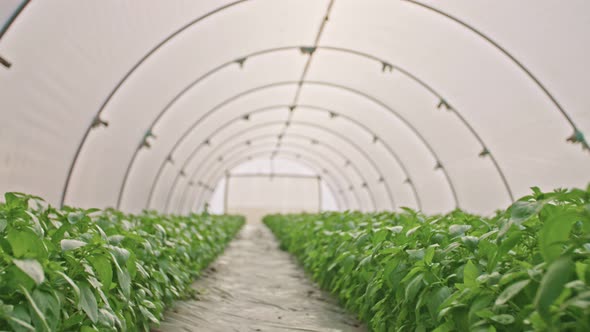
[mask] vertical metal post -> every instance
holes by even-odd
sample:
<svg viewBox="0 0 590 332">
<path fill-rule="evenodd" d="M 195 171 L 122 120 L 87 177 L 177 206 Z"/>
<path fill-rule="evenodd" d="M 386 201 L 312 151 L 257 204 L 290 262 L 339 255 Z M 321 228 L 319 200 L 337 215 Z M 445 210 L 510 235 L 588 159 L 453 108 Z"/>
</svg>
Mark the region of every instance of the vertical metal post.
<svg viewBox="0 0 590 332">
<path fill-rule="evenodd" d="M 223 209 L 224 214 L 228 214 L 228 192 L 230 176 L 231 176 L 230 173 L 226 173 L 225 180 L 224 190 Z"/>
<path fill-rule="evenodd" d="M 322 178 L 319 174 L 317 177 L 318 189 L 318 212 L 322 212 L 323 199 L 322 198 L 322 186 L 321 184 Z"/>
</svg>

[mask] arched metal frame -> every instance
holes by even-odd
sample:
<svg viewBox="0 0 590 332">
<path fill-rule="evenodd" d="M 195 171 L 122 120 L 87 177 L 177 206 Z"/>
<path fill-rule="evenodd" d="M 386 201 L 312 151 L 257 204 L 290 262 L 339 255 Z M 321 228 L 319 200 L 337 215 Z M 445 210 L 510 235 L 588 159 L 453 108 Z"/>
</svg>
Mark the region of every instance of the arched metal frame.
<svg viewBox="0 0 590 332">
<path fill-rule="evenodd" d="M 365 157 L 381 177 L 385 174 L 371 157 L 361 148 L 355 143 L 338 133 L 334 132 L 333 134 L 347 141 L 358 151 Z M 182 171 L 191 162 L 193 158 L 203 145 L 198 145 L 184 162 L 180 168 Z M 281 108 L 286 106 L 279 106 L 275 108 L 264 107 L 260 109 L 245 113 L 245 114 L 252 115 L 257 113 L 270 111 L 277 108 Z M 395 208 L 395 204 L 392 192 L 388 182 L 384 181 L 386 188 L 392 207 Z M 234 123 L 244 118 L 242 114 L 230 120 L 221 127 L 224 127 L 228 123 Z M 179 176 L 177 175 L 168 194 L 168 201 L 170 200 L 170 196 L 178 180 Z M 326 111 L 326 109 L 315 107 L 311 110 L 322 111 Z M 217 129 L 212 132 L 219 134 L 220 130 Z M 342 117 L 351 121 L 347 116 L 342 116 Z M 403 171 L 406 168 L 402 165 L 400 165 Z M 417 199 L 417 205 L 420 206 L 420 201 Z M 231 139 L 232 137 L 221 143 L 222 144 Z M 306 109 L 302 105 L 299 109 Z M 279 124 L 282 122 L 275 122 L 272 124 Z M 412 184 L 412 188 L 415 193 L 415 189 Z M 286 135 L 282 134 L 279 136 L 282 137 Z M 159 178 L 158 173 L 155 179 Z M 408 177 L 407 172 L 404 176 Z M 366 128 L 361 125 L 361 128 Z M 358 122 L 352 122 L 356 124 Z M 317 125 L 313 125 L 317 128 Z M 326 127 L 322 126 L 320 127 L 324 128 Z"/>
<path fill-rule="evenodd" d="M 185 186 L 180 197 L 179 208 L 180 206 L 181 212 L 184 208 L 187 193 L 190 188 L 190 182 L 194 183 L 194 178 L 196 174 L 196 170 L 192 174 L 194 175 L 189 178 L 189 183 Z M 247 141 L 252 142 L 257 141 L 262 139 L 271 138 L 275 136 L 271 134 L 272 135 L 261 135 L 249 138 Z M 305 163 L 300 159 L 290 159 L 291 161 L 304 163 L 310 168 L 314 169 L 316 168 L 309 163 Z M 323 174 L 327 175 L 332 174 L 325 169 L 316 170 L 317 174 Z M 346 204 L 339 204 L 340 206 L 344 205 L 349 206 L 346 196 L 342 197 L 346 200 Z M 240 146 L 239 142 L 238 144 L 232 146 L 232 150 Z M 335 181 L 337 185 L 339 190 L 342 190 L 340 185 L 338 181 Z M 339 194 L 343 195 L 342 191 L 339 192 Z M 337 191 L 331 190 L 335 193 Z M 242 144 L 246 144 L 243 141 Z M 218 149 L 221 146 L 217 146 Z M 348 181 L 347 179 L 347 183 L 351 183 Z M 205 183 L 204 185 L 210 185 Z M 358 201 L 358 197 L 356 200 Z"/>
<path fill-rule="evenodd" d="M 357 203 L 357 206 L 362 209 L 363 208 L 362 201 L 356 190 L 357 186 L 353 185 L 354 181 L 352 181 L 342 169 L 331 160 L 322 156 L 324 155 L 318 154 L 316 161 L 320 160 L 323 165 L 327 165 L 330 167 L 323 167 L 323 169 L 331 168 L 330 174 L 338 174 L 342 177 L 349 188 L 352 188 L 351 193 L 352 196 Z M 197 174 L 200 169 L 195 169 L 189 177 L 189 182 L 194 181 Z M 359 172 L 358 168 L 354 168 L 355 173 L 362 181 L 366 181 L 363 176 Z M 181 196 L 181 200 L 183 200 L 187 193 L 185 190 Z M 314 150 L 302 150 L 308 152 L 312 152 L 314 156 L 316 155 Z M 372 190 L 369 188 L 365 188 L 369 191 Z M 262 124 L 268 126 L 268 122 L 267 124 Z"/>
<path fill-rule="evenodd" d="M 338 155 L 345 160 L 349 160 L 339 151 L 334 147 L 320 141 L 312 137 L 305 136 L 305 139 L 310 142 L 314 140 L 320 145 L 324 146 Z M 376 173 L 380 175 L 382 174 L 376 163 L 361 149 L 353 145 L 352 147 L 365 157 L 369 163 L 375 169 Z M 176 186 L 178 182 L 180 173 L 178 172 L 168 193 L 167 202 L 165 206 L 165 210 L 168 210 L 168 208 L 171 197 L 176 190 Z M 203 162 L 198 165 L 193 174 L 195 174 L 206 165 L 206 162 L 212 157 L 212 154 L 218 152 L 214 148 L 208 155 L 207 157 L 203 158 Z M 336 132 L 330 130 L 323 126 L 312 124 L 314 128 L 330 133 L 340 139 L 347 139 Z M 282 124 L 282 121 L 275 121 L 271 122 L 262 123 L 256 128 L 263 128 Z M 362 173 L 354 163 L 351 163 L 356 170 L 363 182 L 368 182 L 366 178 L 362 174 Z M 392 195 L 389 195 L 390 191 L 388 184 L 386 184 L 386 190 L 389 196 L 390 203 L 394 209 L 395 203 Z M 216 148 L 219 148 L 239 136 L 237 135 L 231 137 L 228 139 L 221 142 Z M 301 137 L 305 135 L 289 135 L 289 137 Z M 276 134 L 269 134 L 265 137 L 276 137 Z M 244 132 L 252 132 L 253 128 Z M 372 198 L 373 204 L 376 201 Z M 371 196 L 375 195 L 371 192 Z"/>
<path fill-rule="evenodd" d="M 322 195 L 323 197 L 322 177 L 318 175 L 312 175 L 293 173 L 236 173 L 232 174 L 228 173 L 224 176 L 226 182 L 225 187 L 223 207 L 223 213 L 228 215 L 228 204 L 229 200 L 228 197 L 229 183 L 230 179 L 241 179 L 248 178 L 267 179 L 271 181 L 275 179 L 297 179 L 316 180 L 318 192 L 318 207 L 317 212 L 320 213 L 325 210 L 322 208 L 323 204 Z M 341 206 L 336 201 L 337 210 L 342 210 Z M 330 192 L 334 191 L 330 188 L 328 188 Z M 209 199 L 213 198 L 209 195 Z M 207 200 L 204 204 L 208 204 Z M 256 160 L 262 160 L 261 158 Z M 270 159 L 271 163 L 273 159 Z M 177 212 L 181 214 L 183 212 Z"/>
<path fill-rule="evenodd" d="M 251 142 L 269 138 L 276 136 L 273 134 L 268 134 L 266 135 L 261 135 L 246 139 L 246 141 L 242 141 L 235 144 L 230 147 L 229 151 L 225 151 L 223 155 L 227 155 L 229 153 L 233 153 L 235 149 L 245 145 L 247 141 Z M 199 174 L 199 171 L 203 169 L 203 165 L 211 159 L 209 157 L 213 157 L 213 154 L 216 153 L 217 149 L 210 152 L 208 158 L 193 171 L 190 176 L 189 179 L 194 182 L 195 177 Z M 168 210 L 169 203 L 171 198 L 177 190 L 172 186 L 168 192 L 167 201 L 167 205 L 165 206 L 165 210 Z M 359 169 L 355 165 L 354 170 L 356 171 L 356 175 L 362 180 L 360 181 L 366 181 Z M 187 190 L 187 185 L 182 192 L 181 197 L 181 205 L 184 200 Z M 300 139 L 302 137 L 309 142 L 313 138 L 302 135 L 299 135 Z M 228 143 L 233 141 L 227 141 L 219 145 L 215 148 L 220 148 Z M 356 202 L 360 202 L 358 195 L 354 192 Z M 346 177 L 349 186 L 353 183 Z M 174 183 L 178 184 L 178 180 L 176 178 Z M 346 160 L 342 155 L 337 155 L 340 157 Z M 343 171 L 341 175 L 345 176 L 346 175 Z M 370 193 L 372 197 L 374 193 Z M 207 185 L 211 184 L 205 183 Z"/>
<path fill-rule="evenodd" d="M 322 154 L 309 149 L 304 146 L 290 142 L 284 145 L 285 149 L 280 150 L 273 148 L 274 144 L 265 144 L 256 148 L 272 150 L 274 156 L 278 155 L 284 152 L 296 154 L 301 158 L 309 158 L 309 153 L 317 157 L 318 160 L 328 163 L 332 170 L 324 173 L 325 174 L 334 174 L 338 171 L 342 176 L 346 176 L 346 173 L 337 168 L 339 166 L 331 162 L 329 158 L 324 158 Z M 357 185 L 349 184 L 348 189 L 354 195 L 357 205 L 360 210 L 373 211 L 377 211 L 379 210 L 371 188 L 361 185 L 363 184 Z M 356 194 L 357 189 L 362 189 L 366 190 L 369 205 L 365 206 L 357 193 Z M 209 178 L 205 181 L 210 181 L 215 182 L 215 178 L 216 170 L 214 169 L 203 175 L 204 178 Z M 361 179 L 361 182 L 365 182 L 366 180 L 358 168 L 353 164 L 351 164 L 354 174 Z M 239 155 L 252 153 L 246 149 L 231 152 Z M 195 192 L 196 196 L 200 202 L 200 197 L 205 194 L 205 190 L 200 192 L 198 187 Z M 183 201 L 187 199 L 185 197 L 181 197 Z M 348 177 L 346 177 L 347 181 L 350 181 Z M 323 169 L 327 171 L 328 167 Z M 205 176 L 207 175 L 212 175 L 209 177 Z"/>
<path fill-rule="evenodd" d="M 339 195 L 344 199 L 346 198 L 345 191 L 338 187 L 336 191 L 323 176 L 318 175 L 319 178 L 324 181 L 332 193 L 337 205 L 338 209 L 340 210 L 344 207 L 345 210 L 351 210 L 351 207 L 347 201 L 343 206 L 339 200 L 338 195 Z M 232 169 L 248 161 L 255 160 L 264 160 L 263 156 L 268 155 L 270 161 L 272 158 L 273 152 L 261 152 L 247 155 L 235 162 L 236 166 L 228 167 L 228 169 Z M 281 159 L 289 160 L 296 163 L 300 163 L 304 164 L 313 169 L 315 167 L 307 163 L 307 161 L 293 157 L 291 157 L 289 152 L 280 152 L 279 154 Z M 190 206 L 188 212 L 194 211 L 198 211 L 201 205 L 194 204 Z M 184 213 L 184 203 L 178 213 Z M 214 191 L 210 191 L 212 195 Z M 194 207 L 198 207 L 197 209 L 193 209 Z"/>
<path fill-rule="evenodd" d="M 474 27 L 447 13 L 433 7 L 414 0 L 401 0 L 408 3 L 416 5 L 447 18 L 453 21 L 468 30 L 474 33 L 493 46 L 507 57 L 523 71 L 543 92 L 551 101 L 575 131 L 578 131 L 577 127 L 572 119 L 558 101 L 532 72 L 524 66 L 525 65 L 514 57 L 507 49 L 503 47 L 491 38 Z"/>
<path fill-rule="evenodd" d="M 342 153 L 332 146 L 323 142 L 318 141 L 314 138 L 309 136 L 298 134 L 290 134 L 282 139 L 293 138 L 310 143 L 312 146 L 317 145 L 322 146 L 346 162 L 348 159 Z M 192 182 L 201 170 L 215 169 L 215 165 L 209 165 L 214 162 L 218 153 L 218 149 L 214 149 L 204 158 L 202 163 L 192 172 L 190 179 Z M 375 210 L 378 209 L 375 195 L 369 186 L 362 185 L 369 182 L 355 163 L 350 162 L 350 165 L 355 173 L 361 180 L 360 188 L 366 188 L 369 198 Z M 271 138 L 275 138 L 276 134 L 267 134 L 250 138 L 245 141 L 240 141 L 224 150 L 222 161 L 226 158 L 225 156 L 234 152 L 238 148 L 242 147 L 251 148 L 245 144 L 247 140 L 251 142 Z M 169 205 L 172 197 L 176 191 L 173 184 L 168 193 L 167 200 L 165 207 L 165 211 L 169 211 Z M 284 144 L 290 148 L 297 148 L 315 153 L 315 150 L 309 149 L 309 147 L 291 143 Z M 319 159 L 332 160 L 329 158 L 324 158 L 322 153 L 318 153 Z M 220 148 L 230 142 L 235 142 L 230 140 L 216 147 Z M 282 122 L 276 122 L 274 123 L 267 123 L 268 127 Z M 339 171 L 338 166 L 332 163 L 332 165 Z M 183 191 L 182 201 L 185 194 L 187 191 Z M 275 147 L 275 153 L 280 151 Z M 178 184 L 178 177 L 174 184 Z M 205 182 L 206 186 L 211 184 Z M 311 142 L 315 140 L 317 144 Z M 348 183 L 352 185 L 353 181 Z M 265 147 L 269 145 L 267 143 Z"/>
<path fill-rule="evenodd" d="M 32 0 L 21 0 L 21 3 L 17 6 L 15 10 L 5 23 L 1 26 L 0 27 L 0 41 L 2 38 L 10 28 L 17 18 L 25 8 L 30 2 Z M 12 63 L 8 60 L 0 56 L 0 64 L 4 66 L 5 68 L 9 69 L 12 65 Z"/>
<path fill-rule="evenodd" d="M 397 162 L 408 181 L 406 181 L 411 187 L 418 210 L 422 207 L 420 198 L 413 183 L 413 178 L 405 165 L 400 158 L 389 145 L 386 140 L 380 140 L 389 153 Z M 369 137 L 375 134 L 365 125 L 361 122 L 350 117 L 337 112 L 331 109 L 310 105 L 305 105 L 298 105 L 293 109 L 299 111 L 304 110 L 321 111 L 340 117 L 349 121 L 355 125 L 366 131 Z M 235 118 L 229 120 L 213 130 L 214 135 L 218 135 L 230 125 L 244 119 L 243 116 L 246 115 L 251 116 L 259 113 L 271 111 L 282 108 L 289 108 L 294 105 L 271 105 L 273 106 L 264 107 L 249 111 Z M 164 167 L 167 163 L 163 163 L 159 169 L 153 182 L 150 191 L 146 208 L 148 208 L 153 196 L 155 189 L 163 171 Z M 187 165 L 192 161 L 201 148 L 208 146 L 205 144 L 200 144 L 194 149 L 185 160 L 179 170 L 184 170 Z M 233 135 L 233 137 L 239 136 L 243 133 L 249 131 L 247 128 L 246 130 L 237 134 Z M 215 136 L 209 136 L 208 141 L 212 139 Z M 123 194 L 121 191 L 119 195 Z"/>
<path fill-rule="evenodd" d="M 21 0 L 21 4 L 16 7 L 16 9 L 6 22 L 6 23 L 1 26 L 0 27 L 0 41 L 4 35 L 5 35 L 17 18 L 25 8 L 31 1 L 32 0 Z"/>
<path fill-rule="evenodd" d="M 157 181 L 160 177 L 163 171 L 163 166 L 164 166 L 168 163 L 163 163 L 159 169 L 158 173 L 155 178 L 153 182 L 151 187 L 147 204 L 145 207 L 146 209 L 150 208 L 151 200 L 155 192 L 155 190 L 157 185 Z M 232 138 L 237 138 L 247 133 L 251 133 L 253 129 L 267 125 L 267 124 L 263 123 L 261 124 L 247 128 L 233 135 Z M 206 145 L 202 144 L 197 147 L 198 148 L 205 146 Z M 357 202 L 359 201 L 358 195 L 356 198 Z M 189 177 L 194 178 L 194 174 Z M 356 192 L 352 192 L 355 194 L 356 196 Z M 180 172 L 176 174 L 180 174 Z"/>
<path fill-rule="evenodd" d="M 294 156 L 300 155 L 300 158 L 305 158 L 309 161 L 311 159 L 309 155 L 303 156 L 310 151 L 306 150 L 299 151 L 287 150 L 283 150 L 277 153 L 275 149 L 271 147 L 266 150 L 253 152 L 249 151 L 242 151 L 232 156 L 233 159 L 226 159 L 220 170 L 211 172 L 206 180 L 208 183 L 217 182 L 222 177 L 225 171 L 233 168 L 244 162 L 243 157 L 252 157 L 256 155 L 277 154 L 275 155 L 290 154 Z M 189 195 L 188 199 L 189 203 L 191 201 L 195 202 L 190 206 L 201 206 L 206 197 L 207 191 L 202 191 L 200 192 L 195 192 L 195 196 L 192 200 Z M 357 205 L 359 210 L 370 210 L 364 206 L 363 208 L 362 200 Z M 230 164 L 234 159 L 238 160 L 231 166 L 226 168 L 225 164 Z M 349 192 L 354 189 L 348 188 Z"/>
<path fill-rule="evenodd" d="M 340 52 L 359 56 L 377 62 L 383 66 L 388 66 L 402 73 L 426 89 L 442 102 L 438 106 L 443 105 L 450 111 L 456 115 L 477 140 L 482 147 L 483 151 L 487 151 L 489 156 L 498 172 L 512 202 L 514 200 L 512 191 L 504 174 L 493 154 L 489 152 L 488 148 L 481 137 L 477 132 L 455 108 L 451 107 L 447 100 L 445 99 L 435 90 L 428 84 L 416 76 L 400 66 L 392 64 L 373 55 L 359 51 L 347 49 L 339 47 L 324 46 L 320 46 L 316 49 Z M 298 46 L 291 46 L 289 47 L 283 47 L 260 51 L 255 52 L 241 58 L 227 62 L 208 71 L 179 92 L 159 113 L 150 126 L 151 131 L 157 123 L 165 114 L 180 98 L 194 87 L 198 83 L 222 69 L 237 62 L 242 64 L 247 58 L 277 52 L 302 48 Z M 139 152 L 138 148 L 134 153 L 130 163 L 127 168 L 124 177 L 121 192 L 125 191 L 125 186 L 130 172 Z M 119 207 L 121 203 L 121 195 L 120 194 L 117 205 Z M 454 194 L 455 201 L 457 202 L 456 193 Z M 418 132 L 416 128 L 412 131 Z"/>
<path fill-rule="evenodd" d="M 231 7 L 248 1 L 250 0 L 238 0 L 215 9 L 189 22 L 173 32 L 152 48 L 128 70 L 111 91 L 97 112 L 95 118 L 98 118 L 112 98 L 128 79 L 146 60 L 179 34 L 198 23 L 204 19 Z M 413 0 L 403 0 L 426 8 L 433 12 L 446 17 L 454 21 L 463 27 L 473 32 L 479 37 L 485 40 L 499 50 L 527 74 L 528 77 L 532 79 L 551 100 L 568 122 L 574 128 L 574 134 L 580 132 L 571 118 L 547 89 L 526 67 L 504 48 L 488 36 L 484 34 L 472 26 L 442 11 Z M 60 204 L 63 207 L 71 178 L 71 177 L 84 144 L 93 126 L 90 124 L 78 146 L 73 159 L 70 165 L 62 193 Z M 584 147 L 588 148 L 587 142 L 580 142 Z M 496 166 L 498 162 L 493 162 Z"/>
<path fill-rule="evenodd" d="M 440 166 L 434 169 L 438 169 L 442 170 L 444 176 L 449 186 L 456 207 L 460 207 L 456 191 L 452 181 L 446 170 L 442 165 L 441 159 L 431 146 L 415 127 L 414 127 L 396 111 L 383 102 L 376 98 L 363 92 L 346 86 L 328 82 L 318 81 L 307 81 L 303 82 L 295 81 L 285 81 L 283 82 L 277 82 L 264 85 L 249 89 L 232 96 L 219 103 L 205 113 L 189 126 L 176 141 L 167 156 L 172 156 L 175 151 L 192 132 L 207 118 L 226 105 L 243 97 L 259 91 L 275 87 L 290 85 L 312 85 L 325 86 L 344 91 L 353 95 L 357 95 L 369 101 L 383 109 L 386 113 L 390 113 L 397 118 L 411 130 L 427 149 L 435 161 L 435 165 Z M 160 167 L 168 161 L 164 159 L 161 164 Z"/>
<path fill-rule="evenodd" d="M 279 153 L 281 159 L 290 161 L 294 163 L 303 165 L 315 171 L 319 179 L 324 182 L 331 192 L 337 206 L 338 210 L 350 210 L 350 205 L 346 196 L 343 189 L 339 186 L 339 182 L 329 173 L 322 175 L 318 175 L 323 173 L 323 170 L 315 168 L 318 166 L 315 166 L 304 159 L 291 157 L 284 154 Z M 248 161 L 259 160 L 265 160 L 262 158 L 253 158 L 251 155 L 239 161 L 241 162 L 238 166 Z M 185 204 L 185 202 L 181 202 L 179 213 L 183 213 Z M 327 177 L 332 177 L 332 180 L 328 180 Z M 269 160 L 272 160 L 272 156 L 269 156 Z M 330 181 L 334 182 L 335 188 Z M 269 176 L 272 174 L 268 174 Z"/>
<path fill-rule="evenodd" d="M 455 108 L 451 107 L 447 100 L 442 97 L 441 94 L 424 81 L 400 66 L 388 62 L 370 54 L 354 50 L 339 47 L 323 46 L 318 46 L 317 49 L 345 53 L 354 55 L 378 62 L 381 66 L 388 66 L 403 74 L 423 87 L 441 101 L 440 105 L 444 104 L 448 110 L 454 113 L 474 136 L 482 147 L 482 151 L 488 151 L 487 155 L 489 155 L 502 180 L 511 201 L 514 200 L 512 191 L 504 174 L 493 154 L 489 152 L 487 145 L 476 131 L 462 115 Z M 208 71 L 188 85 L 173 97 L 159 113 L 150 126 L 151 131 L 157 123 L 164 115 L 179 99 L 196 85 L 220 70 L 230 65 L 238 63 L 242 66 L 246 59 L 261 55 L 290 50 L 303 48 L 299 46 L 290 46 L 275 48 L 254 52 L 238 59 L 227 62 Z M 120 192 L 123 192 L 131 169 L 140 150 L 136 150 L 126 170 Z M 120 194 L 117 206 L 120 206 Z M 295 98 L 297 101 L 298 92 Z"/>
<path fill-rule="evenodd" d="M 342 178 L 345 183 L 349 183 L 348 187 L 344 186 L 344 190 L 348 190 L 356 203 L 356 207 L 360 210 L 371 210 L 372 203 L 370 194 L 366 199 L 361 199 L 356 190 L 362 187 L 349 184 L 353 183 L 350 178 L 346 173 L 339 169 L 337 165 L 332 161 L 313 150 L 306 149 L 292 144 L 289 148 L 282 151 L 278 151 L 270 146 L 262 146 L 258 152 L 261 150 L 272 152 L 275 156 L 283 153 L 290 154 L 297 158 L 308 161 L 315 164 L 320 168 L 329 171 L 324 175 L 330 175 L 335 179 Z M 206 171 L 209 172 L 203 175 L 204 182 L 213 183 L 217 176 L 229 170 L 225 165 L 238 156 L 254 154 L 252 151 L 242 150 L 231 154 L 226 160 L 222 161 L 220 168 Z M 193 192 L 187 192 L 187 195 L 181 198 L 183 205 L 179 207 L 182 209 L 186 201 L 190 202 L 197 199 L 200 201 L 205 191 L 201 190 L 197 187 Z M 368 188 L 363 188 L 366 190 L 368 195 Z M 343 196 L 345 191 L 340 192 Z M 363 204 L 366 200 L 367 205 Z M 190 198 L 194 195 L 194 199 Z M 357 177 L 359 175 L 355 173 Z"/>
<path fill-rule="evenodd" d="M 342 195 L 344 199 L 347 192 L 351 193 L 352 201 L 356 202 L 355 206 L 360 210 L 365 210 L 364 204 L 355 191 L 356 188 L 346 183 L 352 183 L 347 174 L 343 172 L 332 162 L 313 153 L 310 154 L 308 150 L 295 151 L 291 150 L 284 150 L 277 153 L 274 149 L 270 148 L 263 152 L 259 151 L 254 153 L 251 151 L 241 151 L 231 156 L 232 158 L 236 155 L 243 156 L 241 155 L 250 156 L 274 153 L 276 155 L 290 155 L 299 160 L 304 160 L 315 165 L 320 169 L 331 169 L 326 175 L 332 177 L 339 189 L 338 193 Z M 200 200 L 202 192 L 194 191 L 192 194 L 189 190 L 186 196 L 181 198 L 185 201 L 193 201 Z M 344 182 L 348 187 L 340 185 L 339 178 L 342 178 Z M 224 172 L 230 168 L 223 167 L 219 169 Z M 228 163 L 229 158 L 223 162 Z M 348 204 L 350 208 L 354 204 Z M 217 176 L 217 174 L 211 174 L 213 179 L 213 175 Z M 194 199 L 189 198 L 194 195 Z M 182 209 L 186 203 L 183 203 Z M 345 200 L 349 203 L 348 199 Z"/>
</svg>

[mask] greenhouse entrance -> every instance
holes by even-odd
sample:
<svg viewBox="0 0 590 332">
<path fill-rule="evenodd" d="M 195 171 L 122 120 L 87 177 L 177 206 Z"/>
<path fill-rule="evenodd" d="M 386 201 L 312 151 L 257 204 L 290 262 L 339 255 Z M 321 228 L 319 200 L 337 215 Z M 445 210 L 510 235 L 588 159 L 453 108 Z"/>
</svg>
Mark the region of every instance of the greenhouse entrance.
<svg viewBox="0 0 590 332">
<path fill-rule="evenodd" d="M 366 330 L 353 316 L 340 307 L 333 297 L 319 289 L 303 271 L 300 265 L 287 253 L 280 250 L 272 233 L 261 223 L 246 224 L 246 226 L 230 244 L 223 255 L 205 271 L 203 276 L 194 283 L 193 288 L 199 292 L 197 300 L 179 302 L 167 314 L 159 329 L 166 332 L 181 331 L 212 331 L 216 332 L 239 331 L 277 331 L 358 332 Z"/>
<path fill-rule="evenodd" d="M 320 211 L 337 210 L 340 203 L 337 198 L 325 175 L 323 176 L 299 161 L 286 159 L 281 153 L 273 157 L 269 154 L 245 162 L 227 171 L 224 176 L 210 193 L 205 192 L 202 199 L 207 205 L 210 212 L 245 216 L 248 223 L 259 223 L 265 215 L 280 213 L 316 213 Z"/>
</svg>

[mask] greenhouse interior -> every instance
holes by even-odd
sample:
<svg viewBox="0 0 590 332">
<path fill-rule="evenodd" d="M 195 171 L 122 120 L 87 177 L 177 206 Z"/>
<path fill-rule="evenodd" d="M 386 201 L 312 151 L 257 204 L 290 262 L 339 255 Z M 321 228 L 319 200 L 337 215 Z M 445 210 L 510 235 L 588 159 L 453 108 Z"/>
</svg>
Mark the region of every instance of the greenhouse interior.
<svg viewBox="0 0 590 332">
<path fill-rule="evenodd" d="M 408 331 L 590 331 L 590 144 L 590 1 L 539 0 L 503 1 L 445 0 L 208 0 L 82 1 L 0 0 L 0 331 L 313 331 L 317 332 Z"/>
</svg>

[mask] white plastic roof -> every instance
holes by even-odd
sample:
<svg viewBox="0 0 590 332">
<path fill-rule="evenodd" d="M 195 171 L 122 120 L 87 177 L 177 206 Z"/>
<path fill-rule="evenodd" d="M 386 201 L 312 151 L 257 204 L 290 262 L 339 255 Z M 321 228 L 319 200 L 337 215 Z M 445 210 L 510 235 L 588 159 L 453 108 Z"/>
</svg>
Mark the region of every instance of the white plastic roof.
<svg viewBox="0 0 590 332">
<path fill-rule="evenodd" d="M 84 206 L 113 206 L 133 212 L 147 207 L 177 212 L 195 209 L 207 199 L 226 171 L 249 159 L 282 156 L 306 162 L 320 173 L 350 209 L 379 210 L 408 206 L 439 213 L 457 207 L 486 214 L 529 192 L 531 185 L 546 188 L 584 186 L 590 181 L 590 154 L 582 135 L 590 132 L 590 1 L 578 0 L 471 1 L 359 0 L 119 1 L 4 1 L 0 4 L 0 24 L 7 22 L 0 36 L 0 97 L 0 190 L 40 194 L 51 203 Z"/>
</svg>

